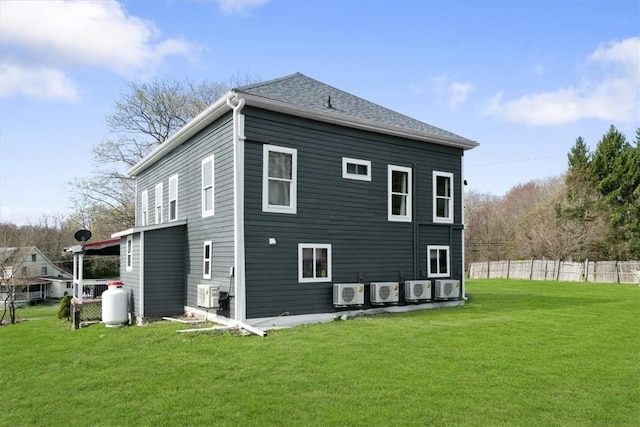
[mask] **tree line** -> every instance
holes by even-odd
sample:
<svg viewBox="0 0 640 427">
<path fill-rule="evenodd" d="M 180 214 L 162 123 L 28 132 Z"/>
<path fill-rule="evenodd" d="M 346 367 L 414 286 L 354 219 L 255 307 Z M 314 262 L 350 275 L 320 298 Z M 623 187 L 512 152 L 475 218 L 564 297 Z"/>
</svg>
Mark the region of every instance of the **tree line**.
<svg viewBox="0 0 640 427">
<path fill-rule="evenodd" d="M 503 196 L 474 192 L 467 193 L 465 200 L 466 240 L 465 244 L 466 260 L 470 262 L 493 260 L 539 258 L 582 261 L 586 259 L 599 260 L 640 260 L 640 128 L 636 129 L 635 141 L 630 142 L 612 124 L 591 152 L 582 137 L 578 137 L 568 154 L 568 170 L 563 176 L 533 181 L 515 186 Z"/>
</svg>

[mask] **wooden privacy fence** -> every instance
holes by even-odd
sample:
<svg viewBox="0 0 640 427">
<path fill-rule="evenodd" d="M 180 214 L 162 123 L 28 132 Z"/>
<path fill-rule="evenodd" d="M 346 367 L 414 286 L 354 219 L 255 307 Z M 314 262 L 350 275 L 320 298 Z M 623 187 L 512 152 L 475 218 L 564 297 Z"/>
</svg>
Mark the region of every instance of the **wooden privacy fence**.
<svg viewBox="0 0 640 427">
<path fill-rule="evenodd" d="M 504 261 L 494 261 L 471 263 L 468 270 L 469 278 L 505 278 L 539 280 L 572 281 L 583 281 L 599 283 L 640 283 L 640 261 L 598 261 L 570 262 L 554 260 L 532 260 L 519 261 L 510 260 Z"/>
</svg>

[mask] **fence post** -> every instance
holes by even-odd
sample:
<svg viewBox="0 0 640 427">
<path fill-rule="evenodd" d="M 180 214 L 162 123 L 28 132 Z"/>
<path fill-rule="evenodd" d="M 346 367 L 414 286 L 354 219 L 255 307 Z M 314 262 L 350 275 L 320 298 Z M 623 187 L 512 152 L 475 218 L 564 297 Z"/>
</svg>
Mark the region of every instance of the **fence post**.
<svg viewBox="0 0 640 427">
<path fill-rule="evenodd" d="M 531 266 L 530 271 L 529 280 L 532 280 L 533 276 L 534 264 L 534 258 L 532 258 L 531 262 Z"/>
<path fill-rule="evenodd" d="M 488 260 L 487 263 L 487 278 L 490 278 L 490 260 Z"/>
<path fill-rule="evenodd" d="M 507 260 L 507 277 L 505 278 L 509 279 L 510 277 L 510 263 L 511 259 Z"/>
<path fill-rule="evenodd" d="M 588 269 L 589 265 L 588 258 L 586 258 L 584 262 L 584 281 L 586 282 L 590 281 L 588 279 L 589 270 Z"/>
<path fill-rule="evenodd" d="M 620 274 L 618 261 L 616 259 L 615 263 L 616 273 L 616 283 L 620 283 Z"/>
<path fill-rule="evenodd" d="M 561 261 L 559 260 L 557 260 L 557 272 L 556 281 L 559 281 L 561 266 Z"/>
</svg>

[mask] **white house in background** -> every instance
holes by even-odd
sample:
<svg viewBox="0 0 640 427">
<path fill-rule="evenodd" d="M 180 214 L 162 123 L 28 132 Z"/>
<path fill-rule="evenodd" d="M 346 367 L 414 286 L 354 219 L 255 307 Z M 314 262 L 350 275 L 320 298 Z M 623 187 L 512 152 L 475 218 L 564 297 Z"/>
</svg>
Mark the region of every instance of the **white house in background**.
<svg viewBox="0 0 640 427">
<path fill-rule="evenodd" d="M 71 274 L 53 264 L 36 246 L 26 246 L 24 247 L 6 247 L 0 248 L 0 271 L 3 287 L 7 285 L 16 287 L 17 292 L 29 300 L 41 300 L 49 298 L 62 298 L 66 292 L 70 294 L 73 278 Z M 0 297 L 8 289 L 4 288 L 0 292 Z"/>
</svg>

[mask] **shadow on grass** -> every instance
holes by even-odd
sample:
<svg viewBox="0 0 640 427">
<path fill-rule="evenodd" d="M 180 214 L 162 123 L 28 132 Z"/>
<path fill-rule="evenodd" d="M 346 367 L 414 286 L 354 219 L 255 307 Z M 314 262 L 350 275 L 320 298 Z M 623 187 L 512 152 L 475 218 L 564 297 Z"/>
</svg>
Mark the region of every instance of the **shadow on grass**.
<svg viewBox="0 0 640 427">
<path fill-rule="evenodd" d="M 503 312 L 508 312 L 526 310 L 545 310 L 564 309 L 572 307 L 580 307 L 607 304 L 619 301 L 618 299 L 605 299 L 593 297 L 567 296 L 554 296 L 531 293 L 516 292 L 512 293 L 493 293 L 484 292 L 476 294 L 472 293 L 467 294 L 468 302 L 471 306 L 481 306 L 483 310 L 488 309 Z"/>
</svg>

